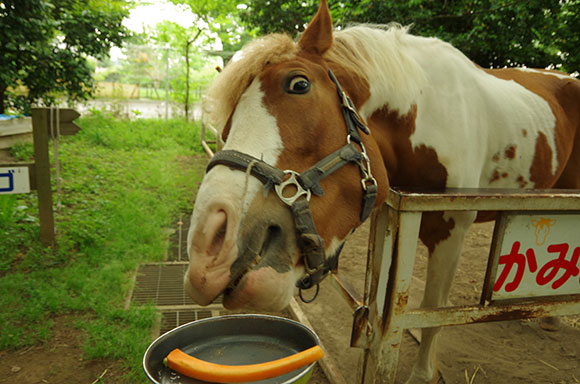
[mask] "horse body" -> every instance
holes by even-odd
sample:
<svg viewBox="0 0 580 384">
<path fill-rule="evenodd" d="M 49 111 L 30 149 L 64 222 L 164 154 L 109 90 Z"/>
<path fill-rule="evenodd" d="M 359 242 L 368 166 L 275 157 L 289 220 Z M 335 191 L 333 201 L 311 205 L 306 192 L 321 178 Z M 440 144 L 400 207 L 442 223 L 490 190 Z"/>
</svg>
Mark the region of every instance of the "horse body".
<svg viewBox="0 0 580 384">
<path fill-rule="evenodd" d="M 210 112 L 225 141 L 224 149 L 242 152 L 257 160 L 248 163 L 246 173 L 220 165 L 212 168 L 205 177 L 197 197 L 188 238 L 190 263 L 185 282 L 188 292 L 199 304 L 207 304 L 223 292 L 226 307 L 250 307 L 275 310 L 285 307 L 295 292 L 295 284 L 305 270 L 291 209 L 250 173 L 255 162 L 262 161 L 283 170 L 302 172 L 349 141 L 337 96 L 337 85 L 329 79 L 328 70 L 332 70 L 372 132 L 361 137 L 378 189 L 376 207 L 383 203 L 390 187 L 435 189 L 458 187 L 503 188 L 580 188 L 580 82 L 557 72 L 518 69 L 486 70 L 475 65 L 452 46 L 439 40 L 408 35 L 404 28 L 355 27 L 334 33 L 325 0 L 319 11 L 297 44 L 285 36 L 271 35 L 243 49 L 240 58 L 227 66 L 208 93 Z M 360 221 L 360 200 L 364 198 L 359 166 L 343 166 L 320 182 L 324 195 L 311 197 L 309 207 L 326 255 L 333 255 Z M 438 212 L 424 213 L 419 236 L 431 252 L 423 306 L 434 307 L 445 305 L 467 228 L 476 218 L 477 212 Z M 427 329 L 409 383 L 426 383 L 435 376 L 435 346 L 438 329 Z"/>
</svg>

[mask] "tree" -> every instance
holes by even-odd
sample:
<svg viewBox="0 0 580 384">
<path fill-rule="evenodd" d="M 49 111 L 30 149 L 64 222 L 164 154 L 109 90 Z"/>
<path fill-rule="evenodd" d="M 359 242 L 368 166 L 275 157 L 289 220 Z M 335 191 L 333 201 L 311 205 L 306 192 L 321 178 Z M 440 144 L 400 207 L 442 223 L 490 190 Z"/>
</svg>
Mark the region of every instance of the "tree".
<svg viewBox="0 0 580 384">
<path fill-rule="evenodd" d="M 349 23 L 371 23 L 386 24 L 393 21 L 405 25 L 413 24 L 412 32 L 418 35 L 438 37 L 453 44 L 479 65 L 486 67 L 499 67 L 521 65 L 540 67 L 554 66 L 570 72 L 580 70 L 580 55 L 578 51 L 580 40 L 580 2 L 576 0 L 465 0 L 443 1 L 421 0 L 363 0 L 355 2 L 331 1 L 329 3 L 335 24 L 344 26 Z M 294 35 L 301 31 L 316 11 L 318 0 L 248 0 L 248 8 L 240 11 L 240 19 L 253 28 L 258 28 L 260 33 L 285 32 Z"/>
<path fill-rule="evenodd" d="M 119 46 L 131 34 L 122 24 L 123 19 L 128 16 L 129 0 L 0 0 L 0 113 L 4 113 L 8 105 L 26 112 L 32 103 L 43 102 L 48 105 L 54 102 L 55 95 L 65 93 L 70 100 L 89 98 L 93 90 L 92 72 L 86 57 L 105 58 L 112 46 Z M 25 97 L 17 95 L 9 90 L 20 85 L 28 89 Z"/>
<path fill-rule="evenodd" d="M 192 65 L 199 67 L 199 60 L 194 60 L 192 56 L 192 47 L 198 40 L 202 33 L 202 29 L 196 26 L 184 27 L 173 22 L 165 21 L 157 25 L 153 39 L 158 43 L 172 46 L 175 49 L 182 52 L 185 60 L 184 71 L 184 81 L 180 81 L 178 85 L 184 84 L 184 89 L 182 93 L 180 89 L 176 89 L 178 95 L 179 101 L 184 104 L 185 118 L 187 121 L 189 118 L 190 96 L 190 76 Z M 192 63 L 193 61 L 197 61 L 197 63 Z"/>
<path fill-rule="evenodd" d="M 173 3 L 186 5 L 198 19 L 195 23 L 206 37 L 206 39 L 211 40 L 217 37 L 220 41 L 224 50 L 231 50 L 235 51 L 239 49 L 256 35 L 257 30 L 254 28 L 248 28 L 248 23 L 244 27 L 239 18 L 240 10 L 245 6 L 236 0 L 223 0 L 219 1 L 205 0 L 171 0 Z"/>
<path fill-rule="evenodd" d="M 173 83 L 173 88 L 176 92 L 180 102 L 184 103 L 185 111 L 185 119 L 189 118 L 191 75 L 191 69 L 201 70 L 203 65 L 199 55 L 194 55 L 218 39 L 224 50 L 237 50 L 252 37 L 248 32 L 241 27 L 236 15 L 238 1 L 234 0 L 211 1 L 207 0 L 170 0 L 177 5 L 185 5 L 196 18 L 190 26 L 184 26 L 168 21 L 158 24 L 153 38 L 157 43 L 169 44 L 175 49 L 183 53 L 184 61 L 184 79 Z"/>
</svg>

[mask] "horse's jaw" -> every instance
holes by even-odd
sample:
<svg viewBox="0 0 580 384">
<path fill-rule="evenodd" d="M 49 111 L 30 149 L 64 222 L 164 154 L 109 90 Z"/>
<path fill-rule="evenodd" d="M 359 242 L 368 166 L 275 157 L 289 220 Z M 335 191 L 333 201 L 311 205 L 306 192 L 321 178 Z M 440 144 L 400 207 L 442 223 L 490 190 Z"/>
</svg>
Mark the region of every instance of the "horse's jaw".
<svg viewBox="0 0 580 384">
<path fill-rule="evenodd" d="M 185 276 L 185 288 L 194 301 L 201 305 L 209 305 L 222 293 L 224 306 L 230 309 L 247 308 L 276 311 L 286 307 L 295 293 L 295 284 L 303 272 L 303 267 L 296 265 L 299 257 L 296 244 L 294 223 L 290 210 L 273 196 L 263 197 L 262 187 L 257 180 L 245 180 L 245 174 L 220 167 L 207 175 L 199 190 L 192 218 L 188 240 L 189 266 Z M 247 193 L 253 189 L 248 181 L 258 183 L 260 193 Z M 248 203 L 244 205 L 245 200 L 248 196 L 252 196 Z"/>
</svg>

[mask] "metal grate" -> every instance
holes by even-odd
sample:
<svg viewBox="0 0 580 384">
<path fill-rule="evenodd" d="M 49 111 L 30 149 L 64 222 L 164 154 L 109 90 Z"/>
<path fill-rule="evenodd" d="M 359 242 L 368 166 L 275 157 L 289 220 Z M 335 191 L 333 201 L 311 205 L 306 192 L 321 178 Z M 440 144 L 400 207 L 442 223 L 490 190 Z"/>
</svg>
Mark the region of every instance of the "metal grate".
<svg viewBox="0 0 580 384">
<path fill-rule="evenodd" d="M 221 304 L 222 298 L 217 298 L 214 303 L 207 307 L 196 305 L 185 291 L 183 285 L 183 277 L 187 268 L 187 262 L 168 262 L 162 263 L 143 264 L 138 269 L 134 287 L 131 297 L 131 302 L 135 304 L 154 304 L 161 313 L 160 335 L 178 326 L 200 319 L 222 315 L 228 313 Z"/>
<path fill-rule="evenodd" d="M 183 286 L 183 277 L 188 265 L 184 263 L 160 263 L 158 264 L 145 264 L 140 267 L 137 273 L 136 282 L 132 297 L 132 302 L 138 304 L 152 304 L 158 307 L 171 306 L 187 306 L 194 305 L 194 303 L 185 292 Z"/>
<path fill-rule="evenodd" d="M 198 309 L 200 310 L 180 311 L 165 311 L 161 312 L 162 316 L 160 330 L 160 334 L 163 334 L 181 325 L 186 324 L 190 322 L 198 320 L 212 317 L 224 314 L 222 311 L 216 310 L 212 310 Z"/>
<path fill-rule="evenodd" d="M 175 262 L 171 263 L 164 263 L 144 264 L 139 267 L 137 274 L 134 288 L 130 302 L 137 304 L 151 304 L 156 306 L 160 309 L 168 308 L 181 309 L 180 307 L 198 307 L 184 290 L 183 283 L 183 278 L 187 268 L 187 263 L 181 262 Z M 221 304 L 222 300 L 220 296 L 215 302 L 215 304 Z"/>
</svg>

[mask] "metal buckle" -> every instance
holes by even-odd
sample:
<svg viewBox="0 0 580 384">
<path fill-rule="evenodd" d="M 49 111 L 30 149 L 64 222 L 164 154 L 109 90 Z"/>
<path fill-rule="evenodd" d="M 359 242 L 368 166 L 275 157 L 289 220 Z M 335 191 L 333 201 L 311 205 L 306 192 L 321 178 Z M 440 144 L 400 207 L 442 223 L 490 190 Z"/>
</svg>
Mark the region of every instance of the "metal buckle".
<svg viewBox="0 0 580 384">
<path fill-rule="evenodd" d="M 364 191 L 366 191 L 367 190 L 369 186 L 373 185 L 377 186 L 377 182 L 375 178 L 371 176 L 363 179 L 361 179 L 361 184 Z"/>
<path fill-rule="evenodd" d="M 292 206 L 297 199 L 303 196 L 309 201 L 311 197 L 311 191 L 303 188 L 297 179 L 298 173 L 294 171 L 290 170 L 284 170 L 284 174 L 290 175 L 290 177 L 281 183 L 275 185 L 275 190 L 278 196 L 283 202 L 289 206 Z M 296 191 L 293 195 L 288 197 L 284 196 L 284 189 L 290 186 L 295 187 Z"/>
</svg>

